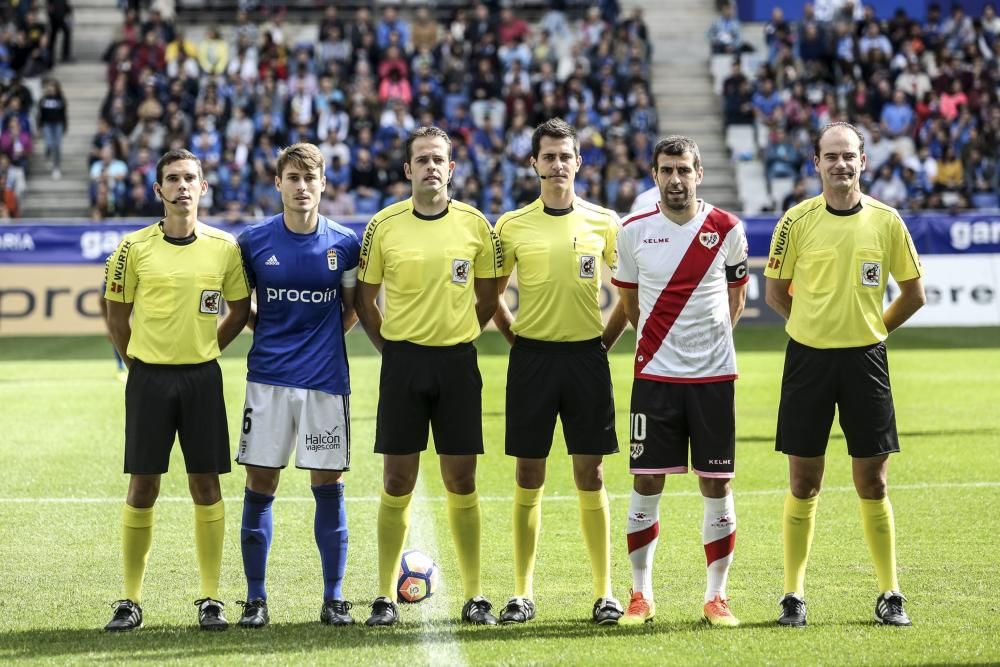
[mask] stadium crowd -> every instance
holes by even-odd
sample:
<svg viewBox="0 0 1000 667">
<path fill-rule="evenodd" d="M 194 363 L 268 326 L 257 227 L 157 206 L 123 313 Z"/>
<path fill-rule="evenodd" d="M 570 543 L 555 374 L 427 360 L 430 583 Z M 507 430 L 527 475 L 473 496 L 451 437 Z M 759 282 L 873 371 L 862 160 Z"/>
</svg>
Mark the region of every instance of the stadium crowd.
<svg viewBox="0 0 1000 667">
<path fill-rule="evenodd" d="M 783 210 L 820 190 L 811 155 L 817 130 L 832 120 L 847 120 L 859 126 L 864 134 L 868 165 L 862 181 L 870 195 L 893 206 L 906 209 L 991 208 L 998 207 L 998 150 L 1000 146 L 1000 20 L 992 3 L 987 4 L 979 17 L 968 16 L 958 2 L 945 9 L 931 2 L 925 22 L 916 21 L 901 7 L 890 17 L 877 17 L 871 7 L 852 1 L 805 3 L 801 21 L 788 21 L 777 7 L 765 27 L 766 53 L 740 57 L 747 49 L 731 7 L 725 6 L 709 34 L 714 53 L 734 54 L 732 69 L 722 88 L 726 124 L 755 125 L 759 159 L 764 160 L 767 179 L 796 178 L 796 190 L 775 205 Z M 752 72 L 745 72 L 741 62 L 761 62 Z"/>
<path fill-rule="evenodd" d="M 211 190 L 202 201 L 204 212 L 236 221 L 281 209 L 274 183 L 274 162 L 280 147 L 301 141 L 317 143 L 327 162 L 327 187 L 321 211 L 328 216 L 369 215 L 409 194 L 402 170 L 404 139 L 414 127 L 433 124 L 445 128 L 455 141 L 454 197 L 496 216 L 537 198 L 537 180 L 528 165 L 532 127 L 554 116 L 562 116 L 579 129 L 584 165 L 578 184 L 581 196 L 626 211 L 637 193 L 652 185 L 649 175 L 651 152 L 659 128 L 649 84 L 650 45 L 640 9 L 620 17 L 617 2 L 601 2 L 576 21 L 554 3 L 534 25 L 507 9 L 494 10 L 482 2 L 456 9 L 447 20 L 440 20 L 427 5 L 417 8 L 411 16 L 388 4 L 376 15 L 363 7 L 348 18 L 334 4 L 326 7 L 315 43 L 294 43 L 281 11 L 258 16 L 241 9 L 232 27 L 210 30 L 197 44 L 153 9 L 144 22 L 136 10 L 127 8 L 122 26 L 106 53 L 108 86 L 90 156 L 93 217 L 155 214 L 159 209 L 152 192 L 155 162 L 161 151 L 187 147 L 203 161 Z"/>
<path fill-rule="evenodd" d="M 53 164 L 53 176 L 59 178 L 59 148 L 66 123 L 66 104 L 57 82 L 45 77 L 54 65 L 57 38 L 61 35 L 61 55 L 63 63 L 71 60 L 71 19 L 72 9 L 68 0 L 49 0 L 45 11 L 28 1 L 5 3 L 0 9 L 0 107 L 2 114 L 0 121 L 0 219 L 17 217 L 21 198 L 25 189 L 30 157 L 39 132 L 44 135 L 47 155 Z M 42 80 L 42 86 L 33 85 Z"/>
</svg>

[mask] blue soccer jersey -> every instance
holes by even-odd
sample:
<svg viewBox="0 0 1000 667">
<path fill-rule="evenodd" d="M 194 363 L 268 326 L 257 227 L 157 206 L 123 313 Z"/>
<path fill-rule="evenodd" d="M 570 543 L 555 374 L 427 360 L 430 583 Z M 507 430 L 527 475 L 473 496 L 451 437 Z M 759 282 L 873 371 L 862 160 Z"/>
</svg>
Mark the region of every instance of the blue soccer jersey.
<svg viewBox="0 0 1000 667">
<path fill-rule="evenodd" d="M 350 394 L 349 374 L 342 324 L 342 278 L 344 273 L 358 268 L 360 245 L 356 233 L 320 215 L 316 231 L 310 234 L 293 233 L 285 226 L 283 213 L 245 229 L 238 239 L 250 283 L 257 291 L 257 321 L 248 361 L 248 381 L 268 384 L 319 390 L 333 394 Z"/>
</svg>

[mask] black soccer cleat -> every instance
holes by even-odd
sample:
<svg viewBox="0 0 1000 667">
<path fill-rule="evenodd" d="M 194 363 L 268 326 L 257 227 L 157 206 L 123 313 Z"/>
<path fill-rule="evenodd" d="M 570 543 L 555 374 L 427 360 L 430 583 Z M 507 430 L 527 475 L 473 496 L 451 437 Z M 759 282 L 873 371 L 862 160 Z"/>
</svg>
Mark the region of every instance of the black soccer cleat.
<svg viewBox="0 0 1000 667">
<path fill-rule="evenodd" d="M 331 600 L 325 600 L 321 610 L 320 619 L 322 623 L 334 626 L 341 626 L 352 625 L 356 622 L 349 612 L 353 606 L 351 602 L 344 600 Z"/>
<path fill-rule="evenodd" d="M 238 627 L 251 628 L 261 628 L 269 624 L 269 616 L 267 602 L 261 598 L 249 601 L 237 601 L 237 604 L 243 606 L 243 612 L 241 617 L 238 622 Z"/>
<path fill-rule="evenodd" d="M 536 612 L 536 608 L 535 604 L 531 599 L 522 597 L 513 597 L 508 601 L 501 614 L 499 620 L 501 624 L 522 624 L 535 618 Z"/>
<path fill-rule="evenodd" d="M 906 613 L 903 608 L 903 602 L 907 600 L 900 592 L 888 592 L 878 597 L 876 602 L 875 611 L 875 619 L 880 625 L 897 626 L 911 626 L 912 622 Z"/>
<path fill-rule="evenodd" d="M 620 602 L 615 597 L 602 597 L 597 600 L 594 605 L 592 614 L 594 622 L 599 625 L 617 625 L 619 620 L 625 612 Z"/>
<path fill-rule="evenodd" d="M 399 612 L 396 604 L 386 596 L 381 596 L 372 601 L 371 606 L 372 612 L 370 617 L 366 620 L 366 625 L 371 626 L 391 626 L 397 623 L 399 619 Z"/>
<path fill-rule="evenodd" d="M 223 602 L 209 598 L 203 598 L 195 601 L 194 603 L 198 608 L 199 624 L 202 630 L 215 631 L 222 631 L 227 629 L 229 624 L 225 618 L 223 612 L 225 606 Z"/>
<path fill-rule="evenodd" d="M 788 593 L 781 599 L 780 603 L 782 611 L 777 621 L 779 625 L 791 627 L 802 627 L 807 624 L 806 617 L 806 604 L 805 600 L 794 593 Z"/>
<path fill-rule="evenodd" d="M 112 632 L 125 632 L 140 629 L 143 625 L 143 621 L 142 610 L 139 604 L 127 599 L 121 599 L 112 604 L 114 610 L 112 619 L 104 628 L 105 631 Z"/>
<path fill-rule="evenodd" d="M 492 605 L 487 599 L 482 596 L 477 596 L 468 600 L 463 607 L 461 617 L 462 622 L 477 625 L 497 625 L 497 618 L 491 613 Z"/>
</svg>

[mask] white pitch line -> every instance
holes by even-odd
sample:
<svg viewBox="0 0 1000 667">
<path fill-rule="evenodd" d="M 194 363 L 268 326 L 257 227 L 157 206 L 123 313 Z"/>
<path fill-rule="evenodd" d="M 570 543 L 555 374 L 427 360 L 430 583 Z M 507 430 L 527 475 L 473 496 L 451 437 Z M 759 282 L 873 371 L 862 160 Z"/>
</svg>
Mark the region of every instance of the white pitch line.
<svg viewBox="0 0 1000 667">
<path fill-rule="evenodd" d="M 124 497 L 45 497 L 41 498 L 23 497 L 18 498 L 0 497 L 0 504 L 115 504 L 124 502 Z M 1000 488 L 1000 481 L 983 481 L 981 482 L 954 482 L 895 484 L 889 484 L 889 492 L 913 490 L 980 488 Z M 753 496 L 782 495 L 788 492 L 787 487 L 741 491 L 737 486 L 733 493 L 738 496 Z M 279 496 L 282 503 L 315 503 L 315 498 L 311 496 Z M 545 495 L 544 502 L 578 502 L 577 495 Z M 380 503 L 380 496 L 346 496 L 348 503 Z M 186 496 L 160 496 L 157 503 L 191 503 L 191 498 Z M 513 501 L 513 496 L 481 496 L 480 503 L 508 503 Z M 701 497 L 700 493 L 696 491 L 663 492 L 664 497 Z M 823 487 L 823 493 L 847 493 L 856 491 L 853 486 Z M 422 497 L 419 502 L 424 503 L 442 503 L 447 500 L 444 496 Z M 632 494 L 608 494 L 609 499 L 619 500 L 629 499 Z M 234 496 L 223 499 L 228 503 L 241 503 L 244 496 Z"/>
<path fill-rule="evenodd" d="M 422 477 L 418 477 L 410 515 L 411 519 L 407 540 L 409 544 L 404 544 L 404 550 L 418 544 L 422 550 L 433 558 L 440 552 L 433 520 L 430 515 L 432 501 L 443 500 L 445 498 L 427 498 Z M 419 606 L 423 632 L 421 644 L 430 665 L 445 665 L 463 667 L 467 664 L 457 642 L 453 640 L 447 641 L 443 640 L 432 631 L 431 607 L 425 604 Z M 451 625 L 446 625 L 448 635 L 453 636 L 454 632 Z"/>
</svg>

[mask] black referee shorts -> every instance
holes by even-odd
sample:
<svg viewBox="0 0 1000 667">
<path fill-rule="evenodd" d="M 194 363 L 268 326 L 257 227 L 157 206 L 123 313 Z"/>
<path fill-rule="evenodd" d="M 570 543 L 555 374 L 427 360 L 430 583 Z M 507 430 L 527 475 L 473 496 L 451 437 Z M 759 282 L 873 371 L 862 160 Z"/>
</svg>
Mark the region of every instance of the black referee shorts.
<svg viewBox="0 0 1000 667">
<path fill-rule="evenodd" d="M 820 349 L 807 346 L 790 339 L 786 351 L 777 426 L 776 450 L 787 454 L 804 457 L 817 457 L 825 454 L 836 406 L 839 410 L 839 421 L 845 435 L 850 456 L 857 458 L 874 457 L 899 451 L 899 446 L 885 343 L 853 348 Z"/>
<path fill-rule="evenodd" d="M 187 365 L 156 365 L 134 360 L 128 374 L 125 394 L 126 404 L 125 472 L 132 474 L 162 474 L 168 471 L 170 455 L 174 440 L 178 434 L 187 473 L 227 473 L 231 469 L 228 431 L 221 370 L 216 361 Z"/>
<path fill-rule="evenodd" d="M 484 453 L 481 402 L 482 380 L 478 366 L 476 349 L 470 342 L 446 347 L 425 346 L 403 341 L 386 341 L 383 349 L 375 444 L 376 454 L 405 455 L 423 451 L 427 448 L 428 424 L 433 431 L 436 452 L 447 455 L 476 455 Z"/>
<path fill-rule="evenodd" d="M 604 455 L 619 452 L 615 428 L 614 402 L 609 364 L 599 338 L 576 342 L 547 342 L 517 337 L 510 353 L 507 378 L 505 451 L 507 455 L 522 458 L 546 458 L 550 452 L 557 414 L 562 422 L 564 436 L 569 454 Z"/>
</svg>

